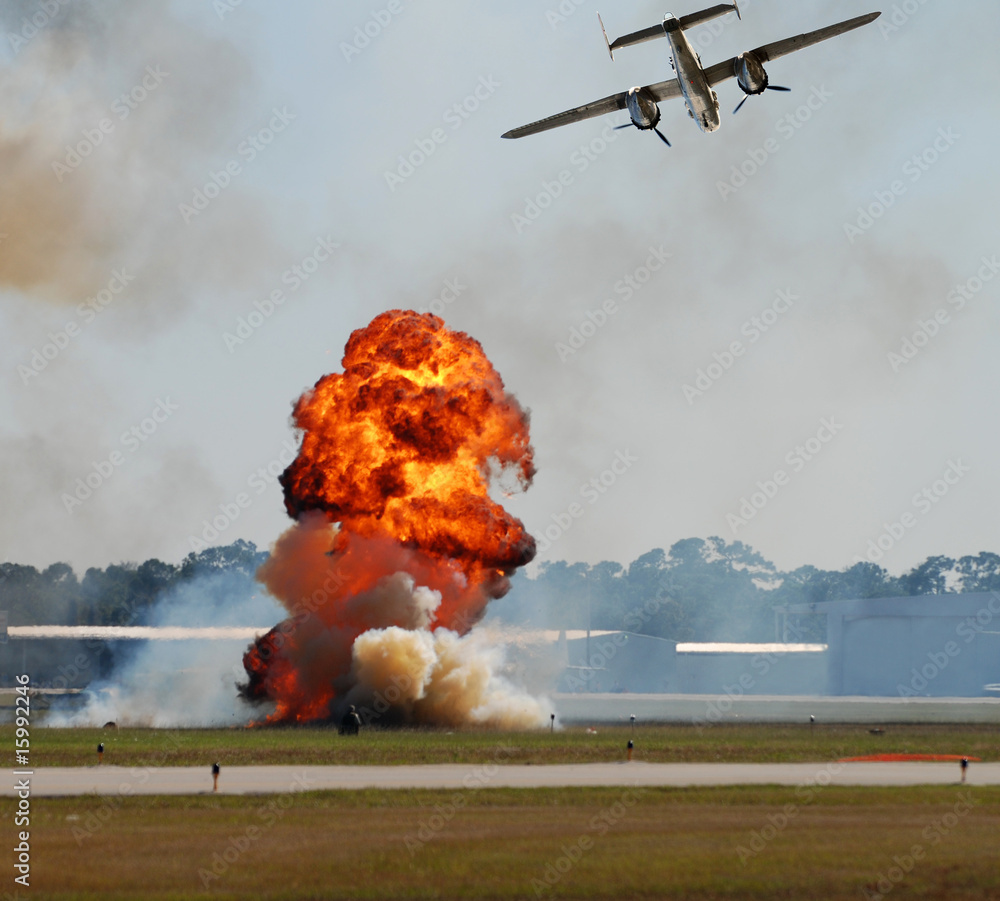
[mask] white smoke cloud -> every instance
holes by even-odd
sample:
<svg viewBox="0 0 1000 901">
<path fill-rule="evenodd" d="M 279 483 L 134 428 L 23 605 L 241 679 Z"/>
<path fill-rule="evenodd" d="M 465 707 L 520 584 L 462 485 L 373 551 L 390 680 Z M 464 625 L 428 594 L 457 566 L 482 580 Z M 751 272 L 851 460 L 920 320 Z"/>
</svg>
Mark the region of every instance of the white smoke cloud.
<svg viewBox="0 0 1000 901">
<path fill-rule="evenodd" d="M 237 683 L 245 679 L 242 660 L 247 640 L 155 640 L 117 645 L 118 658 L 109 677 L 92 682 L 87 691 L 85 705 L 80 709 L 53 709 L 45 723 L 50 726 L 100 726 L 111 720 L 121 725 L 156 727 L 196 727 L 245 725 L 261 715 L 259 710 L 237 697 Z M 283 611 L 262 589 L 251 595 L 246 594 L 246 582 L 226 572 L 196 578 L 179 586 L 158 602 L 149 623 L 168 632 L 173 627 L 259 627 L 263 633 Z"/>
<path fill-rule="evenodd" d="M 484 630 L 474 629 L 464 637 L 448 629 L 435 630 L 390 628 L 365 631 L 353 644 L 352 674 L 358 683 L 348 698 L 364 708 L 371 706 L 376 715 L 391 707 L 402 712 L 407 720 L 448 726 L 477 725 L 508 729 L 534 728 L 547 724 L 553 707 L 546 699 L 533 696 L 507 679 L 502 672 L 505 661 L 504 649 Z"/>
</svg>

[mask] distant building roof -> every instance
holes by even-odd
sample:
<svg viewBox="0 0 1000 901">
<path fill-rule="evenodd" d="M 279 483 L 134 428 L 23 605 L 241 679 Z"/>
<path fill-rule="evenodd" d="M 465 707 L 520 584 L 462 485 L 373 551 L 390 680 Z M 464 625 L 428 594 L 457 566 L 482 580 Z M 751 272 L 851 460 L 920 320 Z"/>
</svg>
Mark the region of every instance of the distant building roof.
<svg viewBox="0 0 1000 901">
<path fill-rule="evenodd" d="M 712 642 L 710 643 L 678 643 L 676 647 L 677 653 L 709 654 L 775 654 L 811 652 L 816 653 L 825 652 L 828 648 L 828 644 L 792 643 L 740 643 Z"/>
<path fill-rule="evenodd" d="M 7 628 L 10 639 L 48 639 L 107 640 L 237 640 L 250 641 L 269 631 L 269 627 L 202 627 L 96 626 L 66 626 L 47 625 L 43 626 L 14 626 Z"/>
</svg>

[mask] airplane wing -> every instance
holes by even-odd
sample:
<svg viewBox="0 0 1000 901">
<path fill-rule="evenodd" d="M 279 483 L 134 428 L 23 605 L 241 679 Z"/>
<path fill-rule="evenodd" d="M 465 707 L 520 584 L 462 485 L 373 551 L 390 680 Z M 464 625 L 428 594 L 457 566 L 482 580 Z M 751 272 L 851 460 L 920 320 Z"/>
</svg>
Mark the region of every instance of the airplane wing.
<svg viewBox="0 0 1000 901">
<path fill-rule="evenodd" d="M 643 89 L 652 95 L 657 102 L 681 96 L 680 85 L 675 77 L 670 80 L 647 86 Z"/>
<path fill-rule="evenodd" d="M 881 12 L 873 12 L 813 31 L 761 46 L 751 52 L 762 62 L 767 62 L 870 23 L 880 16 Z M 715 85 L 735 76 L 735 65 L 737 57 L 734 57 L 705 69 L 705 73 L 710 85 Z"/>
<path fill-rule="evenodd" d="M 881 12 L 874 12 L 857 17 L 807 33 L 768 44 L 758 48 L 753 52 L 762 61 L 773 60 L 785 55 L 870 23 L 880 16 Z"/>
<path fill-rule="evenodd" d="M 622 92 L 594 102 L 586 104 L 509 131 L 503 134 L 502 138 L 518 138 L 555 128 L 567 124 L 607 114 L 625 108 L 627 92 Z"/>
<path fill-rule="evenodd" d="M 502 138 L 518 138 L 555 128 L 566 124 L 600 116 L 626 108 L 626 100 L 628 92 L 622 92 L 566 111 L 509 131 L 503 134 Z M 644 88 L 658 101 L 680 96 L 681 92 L 676 78 L 648 86 Z"/>
<path fill-rule="evenodd" d="M 734 57 L 709 67 L 705 69 L 705 75 L 709 85 L 714 86 L 730 78 L 734 78 L 736 73 L 735 66 L 738 58 Z"/>
</svg>

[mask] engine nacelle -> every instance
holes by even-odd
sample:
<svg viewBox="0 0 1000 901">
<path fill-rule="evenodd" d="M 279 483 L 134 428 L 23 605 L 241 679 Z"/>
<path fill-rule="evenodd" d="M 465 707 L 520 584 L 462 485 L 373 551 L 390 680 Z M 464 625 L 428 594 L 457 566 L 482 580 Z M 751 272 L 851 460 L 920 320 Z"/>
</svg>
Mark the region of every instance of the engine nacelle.
<svg viewBox="0 0 1000 901">
<path fill-rule="evenodd" d="M 626 107 L 634 125 L 641 130 L 649 130 L 655 128 L 661 117 L 659 108 L 654 98 L 643 92 L 641 87 L 633 87 L 628 92 L 626 98 Z"/>
<path fill-rule="evenodd" d="M 762 94 L 769 86 L 769 79 L 761 61 L 751 50 L 736 57 L 734 65 L 735 73 L 738 83 L 743 92 L 748 95 Z"/>
</svg>

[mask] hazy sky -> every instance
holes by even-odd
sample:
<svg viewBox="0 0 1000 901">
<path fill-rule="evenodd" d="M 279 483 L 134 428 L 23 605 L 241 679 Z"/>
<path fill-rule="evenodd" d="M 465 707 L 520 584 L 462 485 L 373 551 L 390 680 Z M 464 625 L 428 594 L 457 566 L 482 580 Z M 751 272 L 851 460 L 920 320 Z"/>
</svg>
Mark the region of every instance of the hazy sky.
<svg viewBox="0 0 1000 901">
<path fill-rule="evenodd" d="M 218 517 L 216 544 L 246 538 L 266 547 L 288 524 L 274 476 L 291 458 L 290 404 L 322 375 L 337 370 L 348 334 L 388 307 L 430 309 L 480 340 L 510 389 L 530 411 L 539 473 L 531 490 L 506 502 L 540 540 L 540 559 L 625 561 L 688 536 L 744 540 L 781 566 L 847 567 L 882 539 L 882 564 L 897 573 L 932 555 L 999 550 L 996 389 L 1000 232 L 997 221 L 1000 6 L 988 0 L 888 5 L 877 23 L 769 64 L 771 80 L 794 91 L 754 97 L 733 117 L 741 93 L 733 80 L 718 87 L 724 127 L 703 135 L 676 100 L 661 105 L 671 149 L 637 130 L 608 131 L 625 113 L 510 142 L 498 137 L 507 129 L 670 74 L 665 40 L 625 49 L 609 62 L 592 8 L 572 0 L 491 4 L 200 0 L 172 3 L 100 1 L 65 3 L 53 19 L 38 3 L 4 3 L 0 98 L 0 347 L 5 368 L 0 396 L 0 559 L 44 566 L 64 559 L 79 568 L 150 557 L 179 561 Z M 743 0 L 743 22 L 731 16 L 689 33 L 707 66 L 744 50 L 878 8 L 859 0 Z M 666 10 L 644 0 L 603 9 L 610 37 L 655 24 Z M 68 500 L 88 477 L 98 486 L 78 504 Z"/>
</svg>

